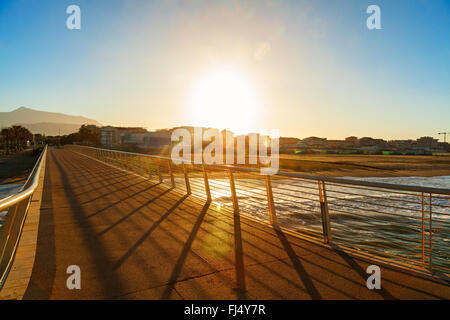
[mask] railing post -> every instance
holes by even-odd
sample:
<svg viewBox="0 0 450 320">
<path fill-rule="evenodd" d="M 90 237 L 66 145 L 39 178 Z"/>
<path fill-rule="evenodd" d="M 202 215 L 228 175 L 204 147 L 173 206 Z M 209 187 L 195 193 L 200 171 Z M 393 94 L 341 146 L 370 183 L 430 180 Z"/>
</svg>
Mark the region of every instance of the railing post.
<svg viewBox="0 0 450 320">
<path fill-rule="evenodd" d="M 159 183 L 162 183 L 163 180 L 162 177 L 160 165 L 160 159 L 157 159 L 157 165 L 156 165 L 158 177 L 159 179 Z"/>
<path fill-rule="evenodd" d="M 187 168 L 184 162 L 182 163 L 183 169 L 185 180 L 187 194 L 189 195 L 191 194 L 191 190 L 188 174 Z"/>
<path fill-rule="evenodd" d="M 173 171 L 171 163 L 171 160 L 168 160 L 168 170 L 170 175 L 171 181 L 171 187 L 174 188 L 175 188 L 175 182 L 174 178 Z"/>
<path fill-rule="evenodd" d="M 273 195 L 271 182 L 270 178 L 270 174 L 265 176 L 266 188 L 268 205 L 270 218 L 270 223 L 274 225 L 278 225 L 278 222 L 275 209 Z"/>
<path fill-rule="evenodd" d="M 429 197 L 429 270 L 432 271 L 432 195 L 430 192 Z"/>
<path fill-rule="evenodd" d="M 230 186 L 232 197 L 233 204 L 234 214 L 239 214 L 239 208 L 238 201 L 236 193 L 235 183 L 234 181 L 234 177 L 231 167 L 229 170 L 230 184 Z"/>
<path fill-rule="evenodd" d="M 127 170 L 130 170 L 131 168 L 129 160 L 129 155 L 127 154 L 125 154 L 125 161 Z"/>
<path fill-rule="evenodd" d="M 422 237 L 422 263 L 425 264 L 425 234 L 424 236 L 425 230 L 425 218 L 424 199 L 424 194 L 422 191 L 421 196 L 422 215 L 421 235 Z"/>
<path fill-rule="evenodd" d="M 145 169 L 143 163 L 142 157 L 140 156 L 138 156 L 138 160 L 137 162 L 139 166 L 139 170 L 136 171 L 139 173 L 143 172 L 142 173 L 144 176 L 145 174 Z M 151 174 L 150 172 L 149 178 L 151 181 Z"/>
<path fill-rule="evenodd" d="M 150 158 L 149 165 L 148 163 L 149 178 L 151 181 L 152 177 L 152 163 L 153 159 Z"/>
<path fill-rule="evenodd" d="M 318 183 L 319 193 L 321 212 L 323 229 L 324 243 L 330 243 L 332 240 L 331 232 L 330 227 L 330 223 L 329 216 L 327 199 L 326 195 L 325 182 L 319 179 Z"/>
<path fill-rule="evenodd" d="M 6 215 L 4 223 L 3 228 L 5 228 L 5 236 L 4 243 L 0 256 L 0 265 L 3 264 L 3 258 L 9 243 L 8 242 L 9 238 L 10 238 L 13 227 L 19 206 L 19 204 L 15 204 L 14 206 L 9 208 L 8 210 L 8 214 Z"/>
<path fill-rule="evenodd" d="M 206 197 L 207 197 L 207 201 L 211 201 L 211 195 L 210 190 L 208 177 L 205 164 L 202 164 L 204 180 L 205 189 Z"/>
</svg>

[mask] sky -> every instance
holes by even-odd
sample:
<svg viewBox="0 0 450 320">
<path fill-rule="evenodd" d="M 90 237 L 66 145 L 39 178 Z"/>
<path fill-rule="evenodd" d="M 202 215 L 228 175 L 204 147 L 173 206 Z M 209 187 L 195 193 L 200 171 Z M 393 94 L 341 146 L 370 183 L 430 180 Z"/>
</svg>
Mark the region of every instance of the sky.
<svg viewBox="0 0 450 320">
<path fill-rule="evenodd" d="M 414 139 L 425 135 L 443 139 L 436 133 L 450 130 L 450 0 L 438 0 L 347 0 L 306 1 L 270 0 L 183 0 L 120 0 L 0 0 L 0 111 L 11 111 L 21 106 L 47 111 L 90 117 L 105 125 L 142 126 L 151 130 L 182 125 L 197 125 L 228 128 L 236 132 L 278 129 L 282 136 L 304 137 L 313 136 L 341 139 L 351 135 L 391 139 Z M 81 8 L 81 30 L 68 30 L 66 7 L 74 4 Z M 381 10 L 381 30 L 369 30 L 366 25 L 368 5 L 378 5 Z"/>
</svg>

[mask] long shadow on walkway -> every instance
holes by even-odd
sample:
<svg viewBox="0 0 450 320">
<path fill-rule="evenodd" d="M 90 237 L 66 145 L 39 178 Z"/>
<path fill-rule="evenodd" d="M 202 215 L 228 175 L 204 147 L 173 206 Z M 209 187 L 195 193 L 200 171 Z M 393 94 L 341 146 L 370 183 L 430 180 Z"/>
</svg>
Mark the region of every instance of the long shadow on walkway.
<svg viewBox="0 0 450 320">
<path fill-rule="evenodd" d="M 178 259 L 174 267 L 171 275 L 169 279 L 168 284 L 162 295 L 161 299 L 169 299 L 173 289 L 174 291 L 174 286 L 182 270 L 185 261 L 191 249 L 192 244 L 198 232 L 206 214 L 210 206 L 210 202 L 207 202 L 204 206 L 199 215 L 198 218 L 193 227 Z"/>
<path fill-rule="evenodd" d="M 55 248 L 54 212 L 51 207 L 45 214 L 41 214 L 40 217 L 38 231 L 38 235 L 35 260 L 29 284 L 25 293 L 23 299 L 37 299 L 42 300 L 50 298 L 53 286 L 56 271 Z M 52 183 L 50 171 L 48 169 L 49 164 L 47 160 L 46 166 L 47 168 L 45 173 L 43 193 L 42 197 L 43 201 L 51 203 L 52 201 L 52 191 L 50 187 Z"/>
<path fill-rule="evenodd" d="M 52 163 L 58 168 L 58 172 L 62 178 L 64 190 L 67 198 L 73 200 L 73 205 L 77 207 L 76 213 L 73 215 L 77 225 L 83 226 L 83 233 L 84 248 L 86 248 L 97 270 L 98 279 L 102 282 L 102 290 L 105 297 L 111 292 L 116 291 L 121 291 L 124 286 L 119 277 L 105 275 L 108 271 L 112 260 L 107 254 L 106 248 L 103 246 L 101 241 L 97 241 L 96 233 L 92 226 L 86 220 L 86 212 L 77 198 L 70 183 L 71 179 L 67 175 L 67 171 L 64 166 L 52 152 L 49 152 L 51 159 L 48 163 Z M 37 255 L 32 277 L 25 298 L 38 299 L 44 299 L 49 298 L 54 280 L 55 276 L 55 246 L 54 248 L 55 239 L 53 213 L 53 209 L 50 209 L 52 218 L 46 218 L 47 214 L 41 216 L 40 224 L 45 225 L 47 233 L 44 239 L 39 229 L 38 238 L 38 247 L 41 252 L 45 252 L 45 254 Z M 46 193 L 52 193 L 51 188 L 44 188 Z M 42 270 L 48 270 L 46 275 L 42 278 Z M 46 288 L 40 291 L 37 287 Z M 49 176 L 52 170 L 48 170 Z M 54 232 L 48 232 L 51 228 Z M 46 295 L 39 292 L 44 292 L 48 295 Z M 50 266 L 48 261 L 52 261 Z M 51 178 L 47 181 L 51 182 Z M 45 287 L 42 286 L 45 282 Z"/>
<path fill-rule="evenodd" d="M 310 276 L 307 273 L 301 262 L 294 251 L 284 233 L 279 228 L 274 228 L 275 231 L 279 239 L 290 259 L 298 275 L 304 284 L 308 292 L 312 299 L 320 299 L 322 298 L 312 281 Z"/>
<path fill-rule="evenodd" d="M 170 213 L 172 213 L 188 196 L 187 194 L 180 199 L 169 209 L 156 221 L 126 253 L 115 263 L 114 262 L 113 270 L 114 270 L 120 267 L 127 258 L 137 249 L 154 230 L 160 225 L 162 221 L 168 217 Z"/>
</svg>

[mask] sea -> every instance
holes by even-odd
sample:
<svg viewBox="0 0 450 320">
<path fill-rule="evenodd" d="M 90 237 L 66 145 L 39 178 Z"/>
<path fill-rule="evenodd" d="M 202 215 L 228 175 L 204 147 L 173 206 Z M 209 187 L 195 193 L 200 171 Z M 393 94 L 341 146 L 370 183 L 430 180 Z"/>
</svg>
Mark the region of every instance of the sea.
<svg viewBox="0 0 450 320">
<path fill-rule="evenodd" d="M 4 199 L 18 192 L 22 186 L 22 184 L 3 184 L 5 185 L 0 185 L 0 199 Z M 7 211 L 2 211 L 4 212 L 0 212 L 0 228 L 1 228 L 4 217 L 6 215 Z"/>
</svg>

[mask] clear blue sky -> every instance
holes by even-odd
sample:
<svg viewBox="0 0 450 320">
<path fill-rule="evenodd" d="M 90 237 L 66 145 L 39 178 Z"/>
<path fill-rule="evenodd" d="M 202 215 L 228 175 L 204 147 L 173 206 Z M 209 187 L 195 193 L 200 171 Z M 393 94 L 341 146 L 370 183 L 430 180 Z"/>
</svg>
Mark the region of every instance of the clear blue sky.
<svg viewBox="0 0 450 320">
<path fill-rule="evenodd" d="M 437 137 L 437 132 L 450 130 L 450 0 L 297 1 L 279 0 L 228 1 L 210 0 L 201 1 L 87 0 L 0 0 L 0 111 L 9 111 L 21 106 L 94 118 L 104 124 L 144 126 L 153 129 L 188 124 L 216 125 L 214 118 L 193 119 L 191 96 L 200 78 L 225 68 L 242 77 L 247 82 L 258 107 L 251 110 L 252 118 L 247 120 L 237 114 L 238 108 L 231 109 L 233 114 L 222 118 L 232 127 L 235 119 L 247 124 L 249 129 L 279 129 L 282 135 L 302 137 L 313 135 L 331 138 L 343 138 L 350 135 L 387 138 L 415 138 L 425 135 Z M 80 5 L 82 15 L 81 30 L 67 30 L 66 25 L 66 7 L 72 4 Z M 366 7 L 376 3 L 381 9 L 381 30 L 368 30 L 366 26 Z"/>
</svg>

